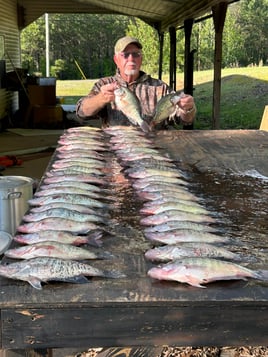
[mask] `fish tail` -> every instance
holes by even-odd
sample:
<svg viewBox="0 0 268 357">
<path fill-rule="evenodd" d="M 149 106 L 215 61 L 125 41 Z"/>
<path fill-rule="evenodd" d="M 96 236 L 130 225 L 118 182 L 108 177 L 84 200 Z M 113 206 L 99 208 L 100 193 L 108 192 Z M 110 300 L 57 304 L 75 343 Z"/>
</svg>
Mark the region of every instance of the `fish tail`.
<svg viewBox="0 0 268 357">
<path fill-rule="evenodd" d="M 144 120 L 143 120 L 141 124 L 141 126 L 140 126 L 144 133 L 145 132 L 150 132 L 151 130 L 151 128 L 148 123 Z"/>
<path fill-rule="evenodd" d="M 268 270 L 258 270 L 257 272 L 256 270 L 255 278 L 263 281 L 268 281 Z"/>
<path fill-rule="evenodd" d="M 106 251 L 98 254 L 97 255 L 98 259 L 113 259 L 114 257 L 115 256 L 111 253 Z"/>
<path fill-rule="evenodd" d="M 92 232 L 86 236 L 87 242 L 88 244 L 93 246 L 100 247 L 103 245 L 103 242 L 101 238 L 103 237 L 103 231 L 99 230 L 97 230 Z"/>
<path fill-rule="evenodd" d="M 107 278 L 111 278 L 115 279 L 120 278 L 124 278 L 127 276 L 121 272 L 120 272 L 116 270 L 104 270 L 103 272 L 103 276 Z"/>
</svg>

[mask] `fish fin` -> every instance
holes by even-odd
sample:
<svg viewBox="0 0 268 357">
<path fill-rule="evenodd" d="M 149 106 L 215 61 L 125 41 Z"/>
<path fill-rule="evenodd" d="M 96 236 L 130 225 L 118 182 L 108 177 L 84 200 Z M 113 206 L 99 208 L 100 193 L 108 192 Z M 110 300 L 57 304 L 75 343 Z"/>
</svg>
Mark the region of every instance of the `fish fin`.
<svg viewBox="0 0 268 357">
<path fill-rule="evenodd" d="M 30 285 L 36 289 L 41 290 L 42 290 L 41 280 L 36 277 L 32 276 L 31 277 L 30 276 L 28 280 L 27 280 Z"/>
<path fill-rule="evenodd" d="M 199 280 L 190 275 L 188 276 L 187 277 L 187 281 L 184 282 L 186 282 L 190 285 L 196 287 L 202 288 L 206 288 L 206 286 L 201 285 Z"/>
<path fill-rule="evenodd" d="M 73 277 L 68 277 L 60 279 L 60 278 L 53 279 L 53 280 L 58 281 L 62 281 L 68 283 L 81 284 L 85 284 L 89 283 L 89 280 L 84 276 L 77 276 Z"/>
<path fill-rule="evenodd" d="M 143 120 L 141 124 L 141 126 L 140 126 L 143 131 L 143 132 L 147 132 L 151 131 L 151 128 L 148 123 L 144 120 Z"/>
</svg>

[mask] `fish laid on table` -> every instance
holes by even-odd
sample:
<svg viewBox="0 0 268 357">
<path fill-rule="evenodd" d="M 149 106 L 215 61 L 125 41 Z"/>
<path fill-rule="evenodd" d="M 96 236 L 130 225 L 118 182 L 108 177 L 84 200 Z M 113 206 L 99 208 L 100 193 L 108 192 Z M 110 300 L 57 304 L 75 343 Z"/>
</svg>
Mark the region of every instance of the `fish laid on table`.
<svg viewBox="0 0 268 357">
<path fill-rule="evenodd" d="M 52 217 L 59 218 L 70 219 L 75 221 L 78 222 L 93 222 L 101 224 L 108 224 L 107 219 L 107 217 L 103 217 L 99 215 L 93 214 L 95 213 L 89 214 L 84 214 L 77 211 L 64 208 L 53 208 L 42 212 L 34 213 L 29 212 L 23 216 L 23 221 L 28 222 L 37 222 L 47 218 L 54 218 Z"/>
<path fill-rule="evenodd" d="M 138 167 L 140 168 L 135 168 L 127 169 L 126 172 L 130 177 L 134 178 L 138 178 L 140 179 L 154 176 L 169 177 L 177 177 L 182 178 L 182 175 L 179 170 L 175 169 L 172 170 L 167 168 L 165 169 L 148 168 Z"/>
<path fill-rule="evenodd" d="M 70 232 L 64 231 L 48 230 L 44 230 L 35 233 L 21 234 L 17 234 L 12 238 L 17 242 L 23 244 L 31 244 L 49 241 L 53 241 L 68 244 L 76 245 L 78 246 L 83 244 L 87 244 L 98 247 L 102 245 L 101 239 L 103 235 L 103 232 L 99 230 L 95 230 L 90 232 L 86 235 L 76 235 Z"/>
<path fill-rule="evenodd" d="M 144 232 L 145 236 L 149 239 L 155 242 L 158 242 L 170 245 L 176 244 L 182 242 L 195 242 L 218 243 L 227 243 L 232 241 L 231 238 L 219 235 L 204 231 L 199 231 L 191 229 L 182 229 L 178 228 L 178 229 L 172 231 L 164 232 Z"/>
<path fill-rule="evenodd" d="M 112 253 L 106 252 L 98 252 L 96 253 L 88 249 L 64 243 L 52 241 L 46 241 L 18 247 L 6 250 L 5 255 L 6 257 L 14 259 L 30 259 L 38 257 L 48 257 L 64 259 L 79 260 L 84 260 L 91 259 L 89 260 L 100 259 L 109 259 L 113 257 Z"/>
<path fill-rule="evenodd" d="M 200 242 L 181 242 L 176 245 L 166 245 L 159 247 L 152 248 L 145 252 L 145 256 L 148 260 L 162 262 L 166 262 L 175 260 L 180 259 L 186 257 L 195 257 L 218 258 L 225 258 L 223 259 L 242 261 L 241 255 L 235 253 L 223 247 L 221 247 L 211 244 Z"/>
<path fill-rule="evenodd" d="M 144 232 L 152 233 L 155 232 L 168 232 L 172 233 L 173 230 L 180 230 L 182 229 L 199 231 L 204 232 L 218 232 L 219 230 L 218 228 L 210 226 L 211 225 L 187 221 L 169 221 L 167 222 L 147 227 L 144 228 Z"/>
<path fill-rule="evenodd" d="M 77 234 L 86 234 L 91 231 L 99 228 L 95 223 L 89 222 L 80 222 L 74 221 L 70 219 L 58 218 L 46 218 L 41 221 L 21 224 L 17 227 L 17 231 L 23 233 L 35 233 L 44 230 L 66 231 L 71 232 Z"/>
<path fill-rule="evenodd" d="M 82 195 L 87 196 L 91 198 L 98 199 L 104 199 L 114 201 L 115 199 L 114 197 L 102 195 L 101 192 L 97 192 L 90 190 L 86 190 L 78 187 L 74 187 L 68 186 L 70 187 L 59 186 L 61 187 L 57 187 L 45 189 L 44 188 L 36 192 L 35 191 L 34 197 L 45 197 L 53 195 L 61 194 L 65 194 L 65 193 L 69 194 Z"/>
<path fill-rule="evenodd" d="M 92 162 L 88 162 L 88 163 L 75 160 L 69 161 L 59 160 L 55 160 L 51 166 L 56 169 L 61 168 L 68 168 L 76 166 L 81 167 L 91 168 L 102 169 L 106 167 L 108 166 L 105 163 L 105 162 L 98 161 L 97 163 Z"/>
<path fill-rule="evenodd" d="M 98 269 L 88 264 L 76 261 L 45 257 L 41 258 L 35 258 L 16 262 L 5 265 L 0 265 L 0 275 L 12 279 L 26 281 L 35 288 L 41 290 L 42 288 L 41 282 L 58 281 L 74 283 L 87 283 L 88 281 L 87 277 L 120 278 L 124 278 L 125 275 L 118 271 L 107 271 Z"/>
<path fill-rule="evenodd" d="M 104 188 L 100 188 L 99 186 L 93 184 L 82 182 L 78 182 L 74 180 L 75 181 L 65 181 L 54 183 L 47 184 L 43 184 L 38 188 L 41 190 L 51 189 L 63 187 L 74 187 L 80 189 L 101 193 L 108 193 L 111 191 Z"/>
<path fill-rule="evenodd" d="M 143 178 L 142 178 L 135 180 L 135 188 L 139 188 L 141 189 L 152 185 L 150 184 L 155 184 L 159 183 L 163 186 L 164 182 L 167 187 L 170 183 L 171 184 L 178 186 L 186 186 L 190 185 L 183 179 L 176 177 L 170 177 L 158 175 L 154 175 L 156 176 L 150 176 Z"/>
<path fill-rule="evenodd" d="M 169 201 L 171 197 L 184 203 L 189 202 L 190 204 L 196 202 L 200 199 L 196 197 L 196 196 L 189 192 L 184 190 L 176 191 L 169 190 L 160 192 L 155 191 L 150 193 L 147 189 L 147 185 L 145 188 L 138 191 L 137 189 L 137 194 L 140 198 L 150 202 L 151 201 L 156 201 L 164 203 Z"/>
<path fill-rule="evenodd" d="M 59 146 L 56 151 L 59 152 L 63 153 L 72 151 L 77 149 L 80 150 L 82 145 L 85 151 L 85 149 L 91 150 L 90 149 L 98 151 L 107 151 L 108 149 L 109 148 L 100 144 L 94 143 L 90 143 L 86 144 L 86 143 L 81 144 L 77 142 L 76 142 L 68 144 Z"/>
<path fill-rule="evenodd" d="M 69 194 L 65 193 L 61 194 L 60 193 L 58 194 L 40 197 L 35 197 L 29 200 L 28 201 L 29 205 L 32 206 L 46 205 L 49 204 L 56 202 L 60 202 L 64 203 L 75 204 L 85 205 L 92 208 L 93 207 L 104 209 L 111 207 L 106 203 L 102 202 L 101 201 L 90 197 L 85 195 L 77 194 Z"/>
<path fill-rule="evenodd" d="M 67 203 L 63 202 L 53 202 L 55 203 L 46 204 L 39 206 L 32 206 L 29 211 L 29 213 L 40 213 L 48 210 L 61 208 L 59 209 L 73 210 L 82 214 L 90 214 L 99 215 L 99 216 L 108 218 L 110 217 L 109 213 L 102 209 L 101 210 L 97 210 L 96 208 L 87 207 L 86 205 L 74 204 Z"/>
<path fill-rule="evenodd" d="M 92 150 L 85 149 L 84 150 L 82 146 L 80 149 L 76 149 L 71 151 L 60 153 L 62 152 L 57 151 L 57 149 L 55 150 L 56 156 L 59 159 L 66 159 L 66 158 L 70 159 L 81 158 L 85 159 L 89 158 L 90 160 L 93 156 L 96 159 L 101 160 L 99 161 L 104 160 L 104 154 L 91 149 Z"/>
<path fill-rule="evenodd" d="M 108 184 L 107 180 L 101 177 L 95 176 L 92 174 L 78 174 L 73 172 L 70 174 L 63 174 L 65 173 L 54 175 L 50 171 L 46 172 L 46 176 L 43 181 L 45 184 L 56 183 L 66 181 L 72 181 L 89 183 L 99 185 L 104 185 L 104 186 Z"/>
<path fill-rule="evenodd" d="M 149 126 L 146 121 L 143 120 L 141 116 L 141 112 L 140 105 L 138 98 L 129 89 L 125 87 L 120 87 L 116 89 L 115 89 L 114 93 L 115 97 L 115 104 L 118 110 L 120 110 L 129 120 L 133 125 L 138 126 L 144 131 L 147 132 L 149 131 Z"/>
<path fill-rule="evenodd" d="M 183 203 L 182 201 L 176 200 L 171 200 L 166 202 L 160 203 L 156 203 L 156 201 L 145 203 L 143 207 L 140 209 L 140 213 L 149 215 L 152 214 L 156 214 L 164 212 L 171 210 L 179 210 L 196 214 L 207 214 L 208 216 L 209 212 L 206 209 L 194 202 L 190 204 L 188 203 Z M 190 201 L 185 201 L 188 202 Z"/>
<path fill-rule="evenodd" d="M 185 94 L 182 92 L 176 92 L 168 94 L 160 99 L 157 103 L 154 116 L 151 122 L 151 125 L 154 126 L 160 123 L 164 120 L 168 118 L 170 119 L 174 118 L 177 113 L 178 109 L 178 104 L 181 98 Z"/>
<path fill-rule="evenodd" d="M 74 166 L 63 168 L 57 168 L 59 169 L 54 168 L 49 171 L 52 175 L 61 175 L 78 174 L 76 175 L 82 174 L 86 174 L 98 176 L 104 176 L 105 174 L 97 168 L 96 169 L 93 167 L 87 167 L 79 165 L 74 165 Z"/>
<path fill-rule="evenodd" d="M 164 223 L 170 221 L 187 221 L 201 223 L 214 223 L 215 219 L 214 218 L 207 215 L 201 214 L 195 214 L 187 212 L 185 212 L 177 210 L 168 210 L 170 211 L 163 212 L 158 214 L 147 216 L 141 219 L 140 222 L 143 225 L 151 225 Z"/>
<path fill-rule="evenodd" d="M 201 284 L 206 284 L 211 282 L 225 280 L 246 280 L 249 278 L 263 280 L 267 280 L 268 276 L 268 271 L 254 271 L 240 265 L 230 262 L 222 260 L 210 258 L 195 257 L 193 258 L 184 258 L 156 267 L 151 268 L 148 272 L 148 276 L 154 279 L 176 281 L 181 283 L 185 283 L 197 287 L 206 288 Z"/>
</svg>

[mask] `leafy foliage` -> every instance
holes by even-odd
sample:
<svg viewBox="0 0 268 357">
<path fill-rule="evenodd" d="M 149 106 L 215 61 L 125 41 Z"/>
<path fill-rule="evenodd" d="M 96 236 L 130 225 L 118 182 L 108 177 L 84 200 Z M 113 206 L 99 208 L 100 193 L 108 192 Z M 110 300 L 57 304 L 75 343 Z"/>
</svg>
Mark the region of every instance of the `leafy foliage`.
<svg viewBox="0 0 268 357">
<path fill-rule="evenodd" d="M 49 18 L 50 58 L 51 74 L 61 79 L 74 79 L 97 78 L 113 74 L 115 70 L 113 59 L 113 49 L 115 41 L 126 34 L 137 37 L 142 40 L 144 56 L 142 69 L 154 76 L 158 74 L 159 62 L 159 39 L 157 31 L 139 19 L 120 15 L 61 14 L 51 14 Z M 267 24 L 268 0 L 241 0 L 228 7 L 223 39 L 223 67 L 235 67 L 253 65 L 266 64 L 268 57 L 268 28 Z M 45 76 L 45 20 L 44 15 L 21 32 L 22 61 L 23 67 L 28 69 L 31 74 L 38 72 Z M 195 59 L 195 70 L 213 69 L 214 53 L 214 29 L 212 17 L 204 21 L 193 24 L 191 48 L 196 50 Z M 184 63 L 184 29 L 177 31 L 177 66 L 178 72 L 182 72 Z M 169 72 L 169 33 L 164 33 L 163 61 L 162 66 L 164 74 Z"/>
</svg>

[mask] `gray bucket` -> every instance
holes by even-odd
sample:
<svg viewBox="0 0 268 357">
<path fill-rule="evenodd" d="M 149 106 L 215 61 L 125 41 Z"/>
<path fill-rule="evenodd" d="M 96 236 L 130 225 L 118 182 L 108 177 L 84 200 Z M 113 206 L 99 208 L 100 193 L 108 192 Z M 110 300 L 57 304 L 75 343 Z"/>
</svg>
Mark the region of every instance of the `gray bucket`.
<svg viewBox="0 0 268 357">
<path fill-rule="evenodd" d="M 4 231 L 14 235 L 18 226 L 21 222 L 23 216 L 29 208 L 28 200 L 32 198 L 33 194 L 33 179 L 28 177 L 20 176 L 4 176 L 0 178 L 0 231 Z"/>
</svg>

